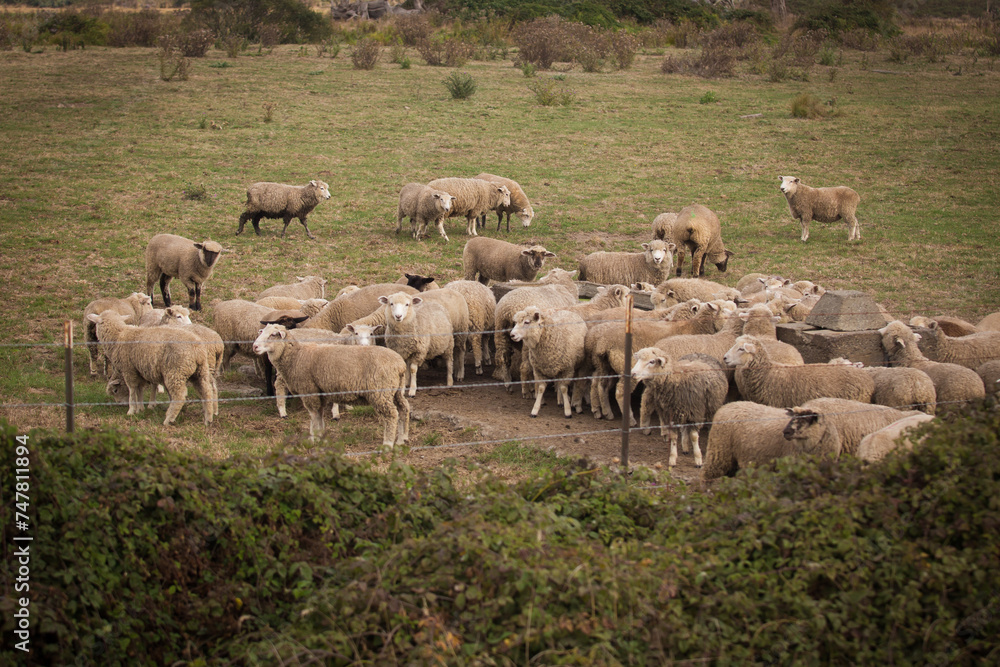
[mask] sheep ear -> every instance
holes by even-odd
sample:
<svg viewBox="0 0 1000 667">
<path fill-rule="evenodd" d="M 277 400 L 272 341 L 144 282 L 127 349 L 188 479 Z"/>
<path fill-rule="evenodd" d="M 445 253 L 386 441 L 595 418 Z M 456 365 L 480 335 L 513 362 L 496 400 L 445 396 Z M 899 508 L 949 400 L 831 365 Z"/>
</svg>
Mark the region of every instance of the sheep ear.
<svg viewBox="0 0 1000 667">
<path fill-rule="evenodd" d="M 386 325 L 380 324 L 373 328 L 372 334 L 374 335 L 378 335 L 382 334 L 385 330 L 385 326 Z"/>
<path fill-rule="evenodd" d="M 739 318 L 745 322 L 749 321 L 750 317 L 750 315 L 749 311 L 742 311 L 738 313 Z"/>
<path fill-rule="evenodd" d="M 424 302 L 424 299 L 418 296 L 413 296 L 411 300 L 412 305 L 416 305 Z"/>
<path fill-rule="evenodd" d="M 735 254 L 733 251 L 727 249 L 726 251 L 725 249 L 725 254 L 727 258 L 735 256 L 736 252 Z"/>
<path fill-rule="evenodd" d="M 93 322 L 97 324 L 101 323 L 101 319 L 100 315 L 93 313 L 91 313 L 87 315 L 87 319 L 91 322 Z"/>
<path fill-rule="evenodd" d="M 641 246 L 644 249 L 642 250 L 646 250 L 648 249 L 650 244 L 648 243 L 642 243 Z"/>
<path fill-rule="evenodd" d="M 378 299 L 379 303 L 384 304 L 388 304 L 389 301 L 387 296 L 380 296 Z"/>
<path fill-rule="evenodd" d="M 914 337 L 916 341 L 918 341 L 922 339 L 922 337 L 920 334 L 916 333 L 914 333 Z"/>
<path fill-rule="evenodd" d="M 528 256 L 532 254 L 532 253 L 531 249 L 526 248 L 522 250 L 520 254 L 526 256 Z"/>
<path fill-rule="evenodd" d="M 666 244 L 667 246 L 668 251 L 671 252 L 675 251 L 677 248 L 676 244 L 668 241 Z"/>
<path fill-rule="evenodd" d="M 295 279 L 299 282 L 303 282 L 305 279 L 305 277 L 297 276 L 295 276 Z"/>
<path fill-rule="evenodd" d="M 411 278 L 417 277 L 415 275 L 404 272 L 404 276 L 408 279 L 413 279 Z"/>
<path fill-rule="evenodd" d="M 200 250 L 204 247 L 203 243 L 197 242 L 193 243 L 194 247 Z"/>
<path fill-rule="evenodd" d="M 552 252 L 546 250 L 543 256 L 547 258 L 555 258 L 556 254 Z"/>
<path fill-rule="evenodd" d="M 797 184 L 800 183 L 800 178 L 798 177 L 794 177 L 793 182 Z"/>
<path fill-rule="evenodd" d="M 933 330 L 937 330 L 939 327 L 939 323 L 935 320 L 932 319 L 927 323 L 926 328 L 927 328 L 933 331 Z"/>
<path fill-rule="evenodd" d="M 345 326 L 345 330 L 349 331 L 350 333 L 355 334 L 357 333 L 353 324 L 348 324 Z"/>
<path fill-rule="evenodd" d="M 315 186 L 317 186 L 317 181 L 315 180 L 311 180 L 310 183 L 310 185 Z"/>
<path fill-rule="evenodd" d="M 600 295 L 606 292 L 608 287 L 604 286 L 599 286 L 596 291 L 598 295 Z"/>
</svg>

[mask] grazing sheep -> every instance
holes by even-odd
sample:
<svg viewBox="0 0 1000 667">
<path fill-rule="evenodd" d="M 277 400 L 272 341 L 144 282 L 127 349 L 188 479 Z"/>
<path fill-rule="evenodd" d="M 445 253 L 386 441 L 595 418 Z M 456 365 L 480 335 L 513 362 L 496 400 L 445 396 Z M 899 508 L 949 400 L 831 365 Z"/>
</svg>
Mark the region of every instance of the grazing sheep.
<svg viewBox="0 0 1000 667">
<path fill-rule="evenodd" d="M 1000 383 L 1000 360 L 992 360 L 981 365 L 975 370 L 983 382 L 986 395 L 996 394 L 1000 389 L 999 381 Z"/>
<path fill-rule="evenodd" d="M 996 312 L 984 317 L 976 326 L 977 329 L 983 331 L 1000 331 L 1000 312 Z"/>
<path fill-rule="evenodd" d="M 579 279 L 602 284 L 630 284 L 636 282 L 650 282 L 658 284 L 667 278 L 671 269 L 673 243 L 657 240 L 641 244 L 643 252 L 594 252 L 579 260 Z"/>
<path fill-rule="evenodd" d="M 419 292 L 423 292 L 433 290 L 440 289 L 440 285 L 438 285 L 434 277 L 424 276 L 416 274 L 404 273 L 404 275 L 397 280 L 395 284 L 405 284 L 415 289 Z"/>
<path fill-rule="evenodd" d="M 781 409 L 746 401 L 736 401 L 722 406 L 714 415 L 708 441 L 708 449 L 701 479 L 708 481 L 724 476 L 733 476 L 740 469 L 769 462 L 781 457 L 796 455 L 831 455 L 837 458 L 841 452 L 841 443 L 831 437 L 814 443 L 809 441 L 787 440 L 784 436 L 784 431 L 791 415 L 789 409 Z"/>
<path fill-rule="evenodd" d="M 411 287 L 395 283 L 375 283 L 350 292 L 333 300 L 317 314 L 302 324 L 299 328 L 323 328 L 336 332 L 341 332 L 346 325 L 365 317 L 381 309 L 379 298 L 400 291 L 410 294 L 418 294 L 417 290 Z"/>
<path fill-rule="evenodd" d="M 438 230 L 442 237 L 448 240 L 444 227 L 444 220 L 450 215 L 456 197 L 448 193 L 419 183 L 410 183 L 401 188 L 397 210 L 397 222 L 396 235 L 401 231 L 403 218 L 410 218 L 411 235 L 414 239 L 418 240 L 424 235 L 429 224 L 433 224 Z"/>
<path fill-rule="evenodd" d="M 449 216 L 454 217 L 465 216 L 467 220 L 467 236 L 478 236 L 476 226 L 478 218 L 484 215 L 489 211 L 509 206 L 511 202 L 511 191 L 504 185 L 478 179 L 448 177 L 436 179 L 428 183 L 429 187 L 443 191 L 455 197 Z"/>
<path fill-rule="evenodd" d="M 860 229 L 856 214 L 856 210 L 860 200 L 858 193 L 852 189 L 844 186 L 813 188 L 802 183 L 798 177 L 780 176 L 781 182 L 780 189 L 786 198 L 793 219 L 798 219 L 801 224 L 801 241 L 806 242 L 809 236 L 809 221 L 814 220 L 821 222 L 833 222 L 843 219 L 848 226 L 848 241 L 860 240 Z"/>
<path fill-rule="evenodd" d="M 163 385 L 170 397 L 170 404 L 165 415 L 164 426 L 173 423 L 182 409 L 187 395 L 187 383 L 191 381 L 202 400 L 205 425 L 211 424 L 214 413 L 213 389 L 209 349 L 195 333 L 174 327 L 157 327 L 143 328 L 125 323 L 125 317 L 113 310 L 106 310 L 100 314 L 88 314 L 87 319 L 96 325 L 98 339 L 107 346 L 106 353 L 112 365 L 129 389 L 129 416 L 144 411 L 143 391 L 147 385 Z"/>
<path fill-rule="evenodd" d="M 909 433 L 923 423 L 934 420 L 932 416 L 925 414 L 919 414 L 905 417 L 865 436 L 858 447 L 857 457 L 864 461 L 872 462 L 881 460 L 890 452 L 896 449 L 912 450 L 914 444 Z"/>
<path fill-rule="evenodd" d="M 902 410 L 840 398 L 818 398 L 806 402 L 796 408 L 799 415 L 805 415 L 809 411 L 826 416 L 827 423 L 832 423 L 838 432 L 843 454 L 855 456 L 864 436 L 907 416 L 926 414 L 918 411 Z M 818 432 L 811 436 L 802 435 L 803 441 L 815 443 Z"/>
<path fill-rule="evenodd" d="M 324 414 L 329 404 L 362 399 L 371 405 L 383 426 L 383 446 L 391 448 L 408 440 L 410 406 L 403 394 L 406 365 L 398 354 L 385 348 L 366 346 L 326 345 L 303 343 L 290 339 L 286 328 L 276 324 L 267 324 L 256 339 L 253 346 L 255 354 L 266 354 L 290 390 L 301 395 L 303 403 L 310 415 L 310 436 L 313 440 L 322 436 L 325 430 Z"/>
<path fill-rule="evenodd" d="M 528 247 L 515 245 L 502 240 L 486 238 L 473 238 L 464 245 L 463 256 L 464 280 L 477 280 L 485 285 L 491 280 L 496 282 L 519 281 L 533 281 L 547 259 L 557 256 L 538 244 Z"/>
<path fill-rule="evenodd" d="M 307 226 L 307 215 L 322 201 L 331 198 L 328 184 L 322 181 L 311 180 L 306 186 L 298 186 L 267 182 L 256 182 L 247 189 L 246 210 L 240 215 L 237 235 L 241 234 L 247 221 L 251 220 L 256 234 L 260 235 L 259 223 L 261 218 L 274 219 L 283 218 L 284 226 L 280 236 L 284 237 L 288 226 L 293 218 L 298 218 L 310 239 L 316 239 Z"/>
<path fill-rule="evenodd" d="M 976 372 L 958 364 L 933 361 L 924 356 L 918 346 L 918 335 L 900 320 L 894 320 L 879 330 L 882 340 L 882 346 L 891 364 L 919 369 L 928 375 L 934 383 L 937 404 L 957 404 L 986 396 L 982 380 Z"/>
<path fill-rule="evenodd" d="M 672 278 L 657 284 L 650 298 L 654 308 L 663 308 L 692 299 L 697 299 L 704 302 L 720 299 L 731 300 L 738 303 L 743 301 L 743 295 L 737 290 L 715 282 L 698 278 Z"/>
<path fill-rule="evenodd" d="M 682 275 L 685 247 L 691 252 L 692 260 L 691 273 L 692 277 L 703 276 L 706 260 L 712 262 L 720 272 L 726 272 L 729 259 L 734 253 L 724 247 L 721 235 L 721 228 L 718 216 L 705 206 L 699 205 L 691 205 L 680 210 L 672 224 L 671 239 L 675 245 L 676 261 L 676 276 Z"/>
<path fill-rule="evenodd" d="M 469 312 L 469 329 L 468 340 L 472 349 L 476 375 L 483 375 L 483 364 L 490 364 L 489 336 L 493 332 L 497 301 L 493 291 L 478 281 L 458 280 L 445 284 L 445 289 L 449 289 L 457 292 L 465 298 Z"/>
<path fill-rule="evenodd" d="M 530 306 L 514 315 L 514 326 L 510 334 L 512 340 L 523 343 L 522 355 L 527 357 L 535 383 L 535 401 L 530 415 L 537 418 L 541 406 L 547 381 L 554 379 L 558 405 L 562 404 L 565 418 L 573 416 L 568 388 L 584 359 L 584 348 L 587 326 L 580 315 L 566 310 L 548 310 L 543 312 L 535 306 Z M 528 379 L 522 376 L 522 382 Z"/>
<path fill-rule="evenodd" d="M 927 325 L 928 334 L 921 349 L 928 358 L 934 361 L 957 364 L 973 370 L 988 361 L 1000 359 L 1000 332 L 992 331 L 983 331 L 959 337 L 947 336 L 937 321 L 931 320 Z"/>
<path fill-rule="evenodd" d="M 440 303 L 424 302 L 423 296 L 415 296 L 405 292 L 398 292 L 387 296 L 381 296 L 378 300 L 384 306 L 386 322 L 386 343 L 388 348 L 395 351 L 403 358 L 407 365 L 404 381 L 409 383 L 409 397 L 416 395 L 418 367 L 426 361 L 439 357 L 445 357 L 448 387 L 453 386 L 454 367 L 459 353 L 464 354 L 464 347 L 456 346 L 448 311 Z"/>
<path fill-rule="evenodd" d="M 673 241 L 673 224 L 676 220 L 679 214 L 672 212 L 666 212 L 660 214 L 655 217 L 652 223 L 652 234 L 654 239 L 669 241 Z"/>
<path fill-rule="evenodd" d="M 711 420 L 716 411 L 724 404 L 729 384 L 722 364 L 701 354 L 686 355 L 676 359 L 660 348 L 655 346 L 640 349 L 634 356 L 634 364 L 631 369 L 632 379 L 645 384 L 641 415 L 656 411 L 662 426 L 668 428 L 667 434 L 670 450 L 668 465 L 675 466 L 677 462 L 677 443 L 678 435 L 685 453 L 693 449 L 695 467 L 702 467 L 702 456 L 699 444 L 699 430 L 701 425 Z"/>
<path fill-rule="evenodd" d="M 854 367 L 824 364 L 807 364 L 800 366 L 785 366 L 774 363 L 760 340 L 752 336 L 742 335 L 724 356 L 725 364 L 743 371 L 736 374 L 736 382 L 742 396 L 751 401 L 777 407 L 792 407 L 814 398 L 825 397 L 846 398 L 870 403 L 874 390 L 874 382 L 867 373 Z"/>
<path fill-rule="evenodd" d="M 303 277 L 296 276 L 296 283 L 275 285 L 264 290 L 257 296 L 256 301 L 260 302 L 264 297 L 288 297 L 302 300 L 311 299 L 320 299 L 325 297 L 325 288 L 327 281 L 321 277 L 310 275 Z"/>
<path fill-rule="evenodd" d="M 506 213 L 506 231 L 510 232 L 509 225 L 510 217 L 512 213 L 518 216 L 523 227 L 529 227 L 535 214 L 528 198 L 519 184 L 511 179 L 487 173 L 479 173 L 475 178 L 506 186 L 510 193 L 510 200 L 508 205 L 501 206 L 496 209 L 498 220 L 497 230 L 499 232 L 502 218 Z M 486 212 L 481 215 L 481 224 L 485 226 Z"/>
<path fill-rule="evenodd" d="M 159 281 L 161 292 L 165 307 L 169 307 L 171 303 L 169 284 L 172 278 L 177 278 L 187 287 L 189 298 L 189 309 L 194 310 L 201 310 L 202 287 L 211 275 L 223 250 L 221 244 L 208 240 L 200 243 L 172 234 L 157 234 L 150 240 L 145 250 L 146 282 L 146 292 L 152 298 L 155 283 Z"/>
<path fill-rule="evenodd" d="M 88 349 L 90 364 L 90 375 L 95 377 L 98 373 L 98 362 L 103 360 L 103 372 L 106 376 L 108 372 L 108 361 L 102 350 L 98 340 L 95 323 L 89 319 L 89 315 L 102 313 L 106 310 L 112 310 L 125 317 L 125 323 L 138 325 L 144 316 L 153 311 L 151 297 L 142 293 L 134 292 L 124 299 L 111 297 L 106 297 L 92 301 L 84 309 L 84 320 L 85 339 Z"/>
</svg>

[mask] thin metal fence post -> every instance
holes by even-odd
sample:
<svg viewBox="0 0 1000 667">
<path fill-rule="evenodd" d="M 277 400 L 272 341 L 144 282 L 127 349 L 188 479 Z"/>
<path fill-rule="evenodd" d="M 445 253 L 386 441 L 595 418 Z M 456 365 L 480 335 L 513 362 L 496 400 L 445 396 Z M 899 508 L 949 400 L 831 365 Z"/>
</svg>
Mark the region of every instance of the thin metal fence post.
<svg viewBox="0 0 1000 667">
<path fill-rule="evenodd" d="M 66 433 L 73 433 L 75 429 L 74 421 L 74 402 L 73 353 L 73 324 L 72 320 L 66 320 L 64 324 L 65 378 Z"/>
<path fill-rule="evenodd" d="M 626 315 L 624 345 L 624 358 L 621 381 L 624 389 L 624 400 L 622 406 L 622 429 L 621 464 L 625 475 L 628 476 L 629 462 L 629 439 L 631 415 L 631 369 L 632 347 L 632 318 L 633 296 L 631 293 L 627 295 L 625 303 Z"/>
</svg>

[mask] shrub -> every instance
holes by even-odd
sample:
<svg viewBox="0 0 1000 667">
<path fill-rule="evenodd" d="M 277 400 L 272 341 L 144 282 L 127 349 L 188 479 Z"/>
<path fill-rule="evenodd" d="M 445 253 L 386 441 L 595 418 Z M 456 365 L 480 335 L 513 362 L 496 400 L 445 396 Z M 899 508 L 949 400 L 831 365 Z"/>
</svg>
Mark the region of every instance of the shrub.
<svg viewBox="0 0 1000 667">
<path fill-rule="evenodd" d="M 409 57 L 404 56 L 399 63 L 401 69 L 411 69 L 411 61 Z"/>
<path fill-rule="evenodd" d="M 527 23 L 520 24 L 514 29 L 512 37 L 519 50 L 515 64 L 530 63 L 542 70 L 547 70 L 551 68 L 552 64 L 564 56 L 566 49 L 566 32 L 564 22 L 557 16 L 540 18 Z"/>
<path fill-rule="evenodd" d="M 841 32 L 839 37 L 841 43 L 844 47 L 860 51 L 871 52 L 878 50 L 881 40 L 881 35 L 859 28 Z"/>
<path fill-rule="evenodd" d="M 527 62 L 522 62 L 520 65 L 521 72 L 525 78 L 530 78 L 536 76 L 537 70 L 534 64 Z"/>
<path fill-rule="evenodd" d="M 429 66 L 459 67 L 464 66 L 475 53 L 475 46 L 458 38 L 447 37 L 424 40 L 418 43 L 416 48 Z"/>
<path fill-rule="evenodd" d="M 170 81 L 176 78 L 185 82 L 188 78 L 189 59 L 184 55 L 181 45 L 182 37 L 176 34 L 160 36 L 159 41 L 159 48 L 158 57 L 160 65 L 160 78 L 164 81 Z"/>
<path fill-rule="evenodd" d="M 818 57 L 819 63 L 824 66 L 832 66 L 836 64 L 837 60 L 836 52 L 829 46 L 825 46 L 820 51 Z"/>
<path fill-rule="evenodd" d="M 687 71 L 691 68 L 691 63 L 689 59 L 678 56 L 671 55 L 667 55 L 661 63 L 661 72 L 665 74 L 681 73 Z"/>
<path fill-rule="evenodd" d="M 704 78 L 719 78 L 732 76 L 737 56 L 737 51 L 729 46 L 704 46 L 700 55 L 692 64 L 692 68 L 695 73 Z"/>
<path fill-rule="evenodd" d="M 177 34 L 177 47 L 185 57 L 192 58 L 197 58 L 204 57 L 209 49 L 213 44 L 215 40 L 214 34 L 210 30 L 204 29 L 199 29 L 183 33 Z"/>
<path fill-rule="evenodd" d="M 858 29 L 885 36 L 892 36 L 899 33 L 899 29 L 893 22 L 895 10 L 890 0 L 862 0 L 857 2 L 843 3 L 833 2 L 816 4 L 814 8 L 796 20 L 794 27 L 817 31 L 822 30 L 829 34 L 837 34 Z"/>
<path fill-rule="evenodd" d="M 713 91 L 707 91 L 699 100 L 699 104 L 711 104 L 717 102 L 717 97 Z"/>
<path fill-rule="evenodd" d="M 279 44 L 303 41 L 318 42 L 330 36 L 331 28 L 329 21 L 319 13 L 311 10 L 302 0 L 242 0 L 238 3 L 227 3 L 214 0 L 192 0 L 190 12 L 184 20 L 186 25 L 192 28 L 207 28 L 218 34 L 236 33 L 249 43 L 260 42 L 259 30 L 263 27 L 276 26 L 280 34 Z"/>
<path fill-rule="evenodd" d="M 529 89 L 534 95 L 536 102 L 542 106 L 569 106 L 575 100 L 576 94 L 562 81 L 558 81 L 554 79 L 537 79 L 527 85 Z"/>
<path fill-rule="evenodd" d="M 472 96 L 477 90 L 477 84 L 475 80 L 471 75 L 461 72 L 453 72 L 444 80 L 444 84 L 450 94 L 452 99 L 466 99 Z"/>
<path fill-rule="evenodd" d="M 622 70 L 629 69 L 634 64 L 640 43 L 638 38 L 634 35 L 623 30 L 619 30 L 610 35 L 608 41 L 610 50 L 614 57 L 614 61 L 617 69 Z"/>
<path fill-rule="evenodd" d="M 370 37 L 364 37 L 357 41 L 352 51 L 351 58 L 354 69 L 366 70 L 370 70 L 374 69 L 381 55 L 382 49 L 381 43 L 377 40 Z"/>
<path fill-rule="evenodd" d="M 821 103 L 814 95 L 807 93 L 802 93 L 794 98 L 791 104 L 791 113 L 792 117 L 798 118 L 817 119 L 825 117 L 826 113 Z"/>
<path fill-rule="evenodd" d="M 277 104 L 273 102 L 266 102 L 262 104 L 262 108 L 264 113 L 263 118 L 263 122 L 268 123 L 272 122 L 274 118 L 274 114 L 277 108 Z"/>
<path fill-rule="evenodd" d="M 394 64 L 399 64 L 405 56 L 405 47 L 402 42 L 397 40 L 393 42 L 390 48 L 390 62 Z"/>
<path fill-rule="evenodd" d="M 609 50 L 609 40 L 605 34 L 586 26 L 581 26 L 582 30 L 577 31 L 571 43 L 567 48 L 569 52 L 566 57 L 579 64 L 584 72 L 599 72 L 602 68 Z"/>
<path fill-rule="evenodd" d="M 151 9 L 144 9 L 138 12 L 110 11 L 102 14 L 102 18 L 110 27 L 107 38 L 107 45 L 115 47 L 156 47 L 159 36 L 167 32 L 177 32 L 179 28 L 179 20 L 172 14 L 159 12 Z"/>
<path fill-rule="evenodd" d="M 432 34 L 433 29 L 426 15 L 422 14 L 397 16 L 393 18 L 393 25 L 400 36 L 405 46 L 415 46 L 419 43 L 430 38 Z"/>
</svg>

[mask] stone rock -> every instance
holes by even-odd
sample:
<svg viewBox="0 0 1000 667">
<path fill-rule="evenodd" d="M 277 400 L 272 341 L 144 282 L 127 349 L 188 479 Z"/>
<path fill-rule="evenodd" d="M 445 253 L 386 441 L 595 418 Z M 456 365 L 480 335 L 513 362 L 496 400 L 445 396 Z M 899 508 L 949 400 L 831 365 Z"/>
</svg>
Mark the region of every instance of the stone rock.
<svg viewBox="0 0 1000 667">
<path fill-rule="evenodd" d="M 885 326 L 886 322 L 880 308 L 869 295 L 863 292 L 850 290 L 829 290 L 819 299 L 806 319 L 804 323 L 823 329 L 846 332 L 878 329 Z"/>
</svg>

